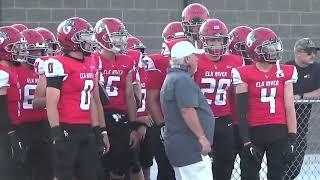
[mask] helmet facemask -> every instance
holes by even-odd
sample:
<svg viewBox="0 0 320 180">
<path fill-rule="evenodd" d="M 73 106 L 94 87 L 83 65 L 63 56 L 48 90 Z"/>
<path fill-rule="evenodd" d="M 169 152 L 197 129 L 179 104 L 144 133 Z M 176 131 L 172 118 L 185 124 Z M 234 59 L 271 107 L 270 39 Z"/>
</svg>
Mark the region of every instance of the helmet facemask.
<svg viewBox="0 0 320 180">
<path fill-rule="evenodd" d="M 200 17 L 196 17 L 194 18 L 189 22 L 190 21 L 186 21 L 182 22 L 183 28 L 185 32 L 186 35 L 190 37 L 194 40 L 199 40 L 199 31 L 201 26 L 203 22 L 204 21 L 199 18 Z"/>
<path fill-rule="evenodd" d="M 238 42 L 234 45 L 233 49 L 237 52 L 237 54 L 241 55 L 244 61 L 247 62 L 252 62 L 252 59 L 248 54 L 246 50 L 246 46 L 245 48 L 246 42 L 244 41 L 240 41 L 242 42 Z"/>
<path fill-rule="evenodd" d="M 46 49 L 46 54 L 49 55 L 53 56 L 57 54 L 59 51 L 60 47 L 59 42 L 55 41 L 48 41 L 47 43 L 46 41 L 47 51 Z"/>
<path fill-rule="evenodd" d="M 144 55 L 145 54 L 146 46 L 144 44 L 140 43 L 138 44 L 134 44 L 132 48 L 132 49 L 137 50 L 138 50 Z"/>
<path fill-rule="evenodd" d="M 20 41 L 7 45 L 5 49 L 8 52 L 12 54 L 12 61 L 19 63 L 23 63 L 27 62 L 27 60 L 29 53 L 27 49 L 27 43 L 25 39 L 21 39 Z"/>
<path fill-rule="evenodd" d="M 88 56 L 96 50 L 98 46 L 98 44 L 95 36 L 95 32 L 92 30 L 88 30 L 86 31 L 82 31 L 75 34 L 73 39 L 71 40 L 75 43 L 79 44 L 79 50 L 86 56 Z"/>
<path fill-rule="evenodd" d="M 114 33 L 109 32 L 105 35 L 103 36 L 103 40 L 109 44 L 109 47 L 103 47 L 106 49 L 110 50 L 114 53 L 126 53 L 126 47 L 128 35 L 128 32 L 124 29 L 123 29 L 118 32 L 112 32 Z"/>
<path fill-rule="evenodd" d="M 271 63 L 276 63 L 276 62 L 281 60 L 282 58 L 283 49 L 282 42 L 279 40 L 275 40 L 273 41 L 266 41 L 262 43 L 262 45 L 256 47 L 255 51 L 263 61 Z"/>
<path fill-rule="evenodd" d="M 27 49 L 29 53 L 27 59 L 27 63 L 32 66 L 33 66 L 36 59 L 42 56 L 45 56 L 47 49 L 47 47 L 45 43 L 41 44 L 37 43 L 34 45 L 29 45 L 28 44 Z"/>
<path fill-rule="evenodd" d="M 225 36 L 220 35 L 216 36 L 202 36 L 201 39 L 204 48 L 206 52 L 207 53 L 214 56 L 221 56 L 227 51 L 228 45 L 228 36 Z M 221 42 L 221 45 L 217 45 L 217 44 Z"/>
</svg>

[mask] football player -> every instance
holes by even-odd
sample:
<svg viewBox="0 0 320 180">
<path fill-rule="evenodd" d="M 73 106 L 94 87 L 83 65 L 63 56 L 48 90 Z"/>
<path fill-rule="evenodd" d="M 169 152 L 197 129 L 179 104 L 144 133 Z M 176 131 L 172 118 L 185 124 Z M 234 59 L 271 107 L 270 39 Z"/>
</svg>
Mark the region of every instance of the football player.
<svg viewBox="0 0 320 180">
<path fill-rule="evenodd" d="M 133 36 L 129 36 L 127 39 L 125 50 L 127 55 L 131 56 L 134 61 L 134 70 L 132 76 L 133 84 L 133 88 L 135 99 L 137 104 L 137 108 L 140 108 L 142 105 L 142 96 L 140 79 L 139 74 L 139 65 L 138 67 L 139 62 L 143 59 L 145 47 L 139 39 Z"/>
<path fill-rule="evenodd" d="M 253 29 L 247 26 L 239 26 L 230 31 L 229 36 L 229 52 L 230 54 L 242 56 L 242 57 L 246 66 L 253 63 L 252 58 L 247 54 L 245 45 L 247 36 L 252 30 Z M 242 144 L 241 139 L 239 135 L 238 124 L 239 121 L 237 116 L 236 107 L 235 96 L 234 89 L 232 89 L 231 98 L 230 97 L 231 112 L 232 120 L 234 135 L 234 149 L 235 153 L 234 160 L 236 157 L 236 155 L 241 153 L 242 148 Z"/>
<path fill-rule="evenodd" d="M 145 53 L 146 47 L 139 38 L 138 38 L 134 36 L 128 36 L 127 41 L 126 48 L 127 50 L 131 49 L 134 50 L 139 50 L 142 54 L 143 56 Z"/>
<path fill-rule="evenodd" d="M 26 149 L 19 135 L 18 131 L 15 127 L 20 123 L 20 106 L 19 102 L 20 98 L 19 92 L 21 91 L 17 75 L 14 71 L 15 64 L 25 60 L 27 54 L 26 47 L 26 43 L 23 37 L 16 28 L 5 26 L 0 28 L 0 121 L 0 136 L 1 140 L 0 149 L 0 179 L 16 180 L 26 178 L 19 167 L 26 162 Z M 22 51 L 23 48 L 26 51 Z"/>
<path fill-rule="evenodd" d="M 271 29 L 263 27 L 259 27 L 250 32 L 246 39 L 246 49 L 248 54 L 252 57 L 255 63 L 239 68 L 232 69 L 233 82 L 235 86 L 237 110 L 239 119 L 239 132 L 243 145 L 243 150 L 241 156 L 241 178 L 246 179 L 259 179 L 259 172 L 264 153 L 266 153 L 268 170 L 267 179 L 282 179 L 284 174 L 285 162 L 293 158 L 295 150 L 295 141 L 297 128 L 297 124 L 294 106 L 293 85 L 297 80 L 297 72 L 294 66 L 279 64 L 283 50 L 281 40 Z"/>
<path fill-rule="evenodd" d="M 218 179 L 226 180 L 231 178 L 233 167 L 233 158 L 234 154 L 233 149 L 234 140 L 233 133 L 230 104 L 232 79 L 231 73 L 231 69 L 235 67 L 239 67 L 243 65 L 243 59 L 239 56 L 226 54 L 228 46 L 228 30 L 225 24 L 220 19 L 208 19 L 200 26 L 199 36 L 205 50 L 205 54 L 198 55 L 199 60 L 198 65 L 198 70 L 194 76 L 196 82 L 204 94 L 211 109 L 216 119 L 215 124 L 213 152 L 214 158 L 213 169 L 215 177 Z"/>
<path fill-rule="evenodd" d="M 200 40 L 199 37 L 199 30 L 201 25 L 205 20 L 210 18 L 209 12 L 207 8 L 204 6 L 198 3 L 192 3 L 185 7 L 183 11 L 182 12 L 182 23 L 184 31 L 185 34 L 192 43 L 196 45 L 194 46 L 199 49 L 202 49 L 202 45 Z"/>
<path fill-rule="evenodd" d="M 184 31 L 182 25 L 182 23 L 177 21 L 173 21 L 175 22 L 169 22 L 171 23 L 167 24 L 162 33 L 162 37 L 165 43 L 166 42 L 167 42 L 173 39 L 179 38 L 181 37 L 185 37 Z"/>
<path fill-rule="evenodd" d="M 52 156 L 47 155 L 52 153 L 51 148 L 50 128 L 45 109 L 33 109 L 32 104 L 34 97 L 34 93 L 37 85 L 38 75 L 34 71 L 33 66 L 36 58 L 43 56 L 47 48 L 44 39 L 40 33 L 33 29 L 22 30 L 20 33 L 25 39 L 27 43 L 26 49 L 21 49 L 22 52 L 26 50 L 28 51 L 27 58 L 23 61 L 19 62 L 19 65 L 15 66 L 14 69 L 17 74 L 21 90 L 21 98 L 19 102 L 21 105 L 20 113 L 21 111 L 20 122 L 17 127 L 24 143 L 28 148 L 27 155 L 27 159 L 25 171 L 28 178 L 33 178 L 38 180 L 43 179 L 53 179 L 52 162 Z"/>
<path fill-rule="evenodd" d="M 46 78 L 44 74 L 44 69 L 43 65 L 45 60 L 49 59 L 50 57 L 58 54 L 59 52 L 59 44 L 54 34 L 50 31 L 44 28 L 40 27 L 34 29 L 41 34 L 45 41 L 46 46 L 47 48 L 45 56 L 40 57 L 35 60 L 34 67 L 35 72 L 39 75 L 39 79 L 37 85 L 34 95 L 33 106 L 33 108 L 45 108 L 46 104 L 46 99 L 45 95 L 46 87 Z"/>
<path fill-rule="evenodd" d="M 133 36 L 128 37 L 127 46 L 127 50 L 129 55 L 135 51 L 141 52 L 136 54 L 140 54 L 140 56 L 134 59 L 138 59 L 136 69 L 137 69 L 136 80 L 140 84 L 141 90 L 141 104 L 137 112 L 137 121 L 145 124 L 145 126 L 140 126 L 137 131 L 140 137 L 141 143 L 139 157 L 140 155 L 140 162 L 143 169 L 144 179 L 146 180 L 150 180 L 150 168 L 153 164 L 154 152 L 154 139 L 158 137 L 156 137 L 155 129 L 153 125 L 153 121 L 149 115 L 146 105 L 146 89 L 145 85 L 146 79 L 146 74 L 145 67 L 146 63 L 143 61 L 145 49 L 146 48 L 141 41 L 141 40 Z"/>
<path fill-rule="evenodd" d="M 127 32 L 124 25 L 119 19 L 113 18 L 102 18 L 95 25 L 96 38 L 100 47 L 100 51 L 96 53 L 94 58 L 98 58 L 101 63 L 101 78 L 100 80 L 104 82 L 104 86 L 111 102 L 107 105 L 104 105 L 104 111 L 109 137 L 110 135 L 111 151 L 104 157 L 103 162 L 106 169 L 110 171 L 110 179 L 124 179 L 127 174 L 131 164 L 131 160 L 133 157 L 132 152 L 135 152 L 139 142 L 138 135 L 136 130 L 140 125 L 136 123 L 136 118 L 137 106 L 134 95 L 132 84 L 132 74 L 135 74 L 133 69 L 134 61 L 131 57 L 121 53 L 125 52 L 125 46 L 127 39 Z M 138 179 L 144 178 L 143 177 L 141 169 L 139 166 L 131 169 L 133 173 L 131 178 Z"/>
<path fill-rule="evenodd" d="M 185 36 L 184 31 L 182 27 L 182 23 L 180 22 L 171 22 L 163 29 L 162 36 L 164 42 L 163 42 L 162 46 L 161 55 L 168 57 L 170 57 L 170 53 L 172 46 L 176 43 L 169 43 L 170 41 L 172 42 L 176 42 L 170 40 L 178 39 L 183 40 L 187 40 L 187 36 Z"/>
<path fill-rule="evenodd" d="M 39 79 L 37 85 L 34 95 L 33 106 L 33 108 L 45 108 L 46 104 L 46 78 L 44 74 L 44 69 L 43 65 L 46 60 L 53 56 L 60 54 L 60 48 L 59 43 L 53 33 L 46 29 L 41 27 L 34 29 L 38 32 L 44 37 L 47 48 L 46 53 L 46 55 L 41 57 L 37 58 L 34 64 L 34 68 L 35 72 L 39 75 Z M 97 87 L 94 91 L 93 96 L 93 100 L 94 100 L 98 111 L 96 112 L 100 115 L 98 115 L 99 123 L 102 128 L 101 130 L 104 131 L 103 128 L 104 126 L 105 128 L 105 124 L 101 101 L 99 100 L 104 98 L 106 102 L 108 97 L 102 96 L 100 98 L 100 94 L 98 89 Z M 104 135 L 104 139 L 106 146 L 105 152 L 107 152 L 110 147 L 109 144 L 108 140 L 108 136 Z M 97 61 L 94 66 L 96 66 L 97 71 L 96 74 L 96 81 L 98 80 L 99 72 L 99 64 Z M 100 149 L 102 152 L 104 148 Z"/>
<path fill-rule="evenodd" d="M 246 65 L 252 64 L 252 58 L 246 53 L 245 44 L 247 35 L 252 31 L 252 28 L 251 28 L 247 26 L 239 26 L 230 31 L 229 36 L 229 53 L 232 54 L 242 56 Z"/>
<path fill-rule="evenodd" d="M 34 29 L 42 35 L 45 41 L 47 48 L 46 52 L 47 54 L 48 55 L 53 56 L 59 53 L 59 43 L 56 39 L 56 38 L 52 32 L 47 29 L 42 27 L 37 27 L 39 28 Z"/>
<path fill-rule="evenodd" d="M 95 79 L 96 69 L 95 60 L 89 56 L 94 51 L 95 39 L 95 35 L 92 27 L 84 18 L 74 17 L 65 20 L 57 27 L 57 38 L 61 46 L 62 55 L 51 57 L 45 61 L 44 68 L 47 81 L 46 98 L 46 103 L 47 113 L 51 128 L 51 133 L 53 141 L 54 158 L 55 158 L 54 164 L 55 176 L 60 180 L 70 180 L 75 175 L 83 179 L 98 179 L 98 171 L 100 164 L 98 156 L 98 149 L 102 141 L 103 135 L 106 136 L 106 133 L 100 131 L 98 120 L 96 115 L 92 115 L 95 111 L 96 105 L 93 100 L 93 91 L 98 87 Z M 75 169 L 77 169 L 77 174 L 73 174 Z"/>
</svg>

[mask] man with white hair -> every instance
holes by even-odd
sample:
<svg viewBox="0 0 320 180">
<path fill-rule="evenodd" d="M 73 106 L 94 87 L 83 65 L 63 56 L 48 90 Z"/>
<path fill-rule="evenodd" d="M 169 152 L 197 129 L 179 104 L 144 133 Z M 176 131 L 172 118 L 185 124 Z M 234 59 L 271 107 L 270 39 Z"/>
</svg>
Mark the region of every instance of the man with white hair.
<svg viewBox="0 0 320 180">
<path fill-rule="evenodd" d="M 189 41 L 182 41 L 177 43 L 172 47 L 171 52 L 170 67 L 160 93 L 161 99 L 161 104 L 164 116 L 165 122 L 164 134 L 163 134 L 166 153 L 171 164 L 174 168 L 175 174 L 177 180 L 193 180 L 197 179 L 206 180 L 212 180 L 211 162 L 208 154 L 211 150 L 211 146 L 214 134 L 214 120 L 211 109 L 207 103 L 206 99 L 200 89 L 194 81 L 192 76 L 197 70 L 197 63 L 198 59 L 196 54 L 204 53 L 203 50 L 197 50 Z"/>
</svg>

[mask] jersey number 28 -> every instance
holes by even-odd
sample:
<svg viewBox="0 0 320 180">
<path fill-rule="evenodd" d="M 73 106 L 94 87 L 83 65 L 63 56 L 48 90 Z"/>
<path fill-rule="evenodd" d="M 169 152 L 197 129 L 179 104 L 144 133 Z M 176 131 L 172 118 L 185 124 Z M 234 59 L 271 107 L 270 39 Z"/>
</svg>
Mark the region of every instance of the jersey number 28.
<svg viewBox="0 0 320 180">
<path fill-rule="evenodd" d="M 217 84 L 217 80 L 213 78 L 202 78 L 201 81 L 201 83 L 210 84 L 210 87 L 208 88 L 203 88 L 201 89 L 202 93 L 206 93 L 211 94 L 215 92 L 216 90 L 216 94 L 212 101 L 212 99 L 207 99 L 208 104 L 211 105 L 213 100 L 215 101 L 214 102 L 215 105 L 226 105 L 227 97 L 227 90 L 229 87 L 231 83 L 231 80 L 229 79 L 220 79 Z"/>
</svg>

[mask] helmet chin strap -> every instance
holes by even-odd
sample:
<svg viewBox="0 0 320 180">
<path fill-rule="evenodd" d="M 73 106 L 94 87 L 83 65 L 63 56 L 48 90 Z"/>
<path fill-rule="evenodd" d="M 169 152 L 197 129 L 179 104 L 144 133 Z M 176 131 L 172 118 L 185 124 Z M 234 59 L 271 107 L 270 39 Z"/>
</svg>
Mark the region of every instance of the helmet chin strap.
<svg viewBox="0 0 320 180">
<path fill-rule="evenodd" d="M 86 51 L 82 51 L 83 55 L 85 56 L 89 56 L 93 53 Z"/>
<path fill-rule="evenodd" d="M 280 60 L 275 60 L 277 61 L 265 61 L 269 64 L 275 64 L 277 69 L 276 72 L 276 77 L 279 78 L 284 77 L 284 73 L 282 69 L 281 71 L 280 64 Z M 265 58 L 264 56 L 263 58 Z"/>
<path fill-rule="evenodd" d="M 120 54 L 118 53 L 125 54 L 126 52 L 126 51 L 124 47 L 122 48 L 121 44 L 120 47 L 118 47 L 112 43 L 110 43 L 111 48 L 109 50 L 116 54 Z"/>
<path fill-rule="evenodd" d="M 117 54 L 121 52 L 121 49 L 117 47 L 113 46 L 112 47 L 110 50 L 114 53 Z"/>
<path fill-rule="evenodd" d="M 21 64 L 21 62 L 13 61 L 12 60 L 12 64 L 15 66 L 20 66 Z"/>
<path fill-rule="evenodd" d="M 276 72 L 276 77 L 279 78 L 284 77 L 284 73 L 283 70 L 280 69 L 280 62 L 278 59 L 276 62 L 277 71 Z"/>
</svg>

